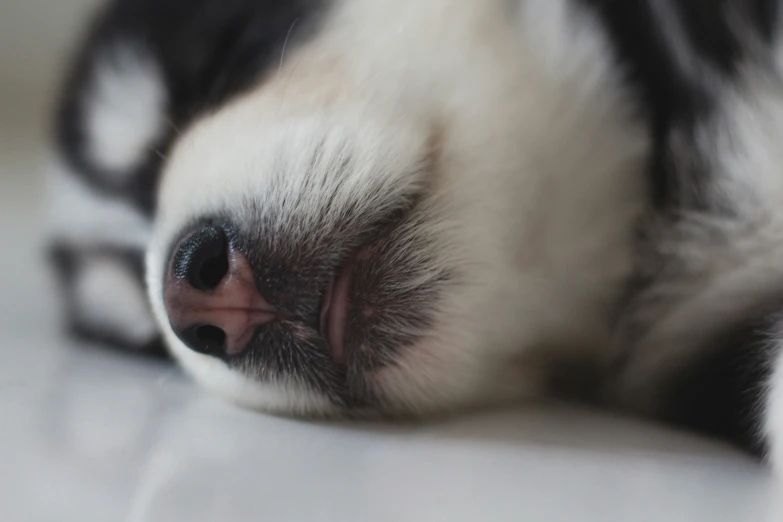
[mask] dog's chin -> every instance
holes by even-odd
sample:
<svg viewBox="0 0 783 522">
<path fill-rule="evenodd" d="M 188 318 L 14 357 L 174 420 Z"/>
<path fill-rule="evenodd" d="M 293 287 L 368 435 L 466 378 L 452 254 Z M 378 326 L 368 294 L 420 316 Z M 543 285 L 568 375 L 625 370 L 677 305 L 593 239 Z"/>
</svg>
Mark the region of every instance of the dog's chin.
<svg viewBox="0 0 783 522">
<path fill-rule="evenodd" d="M 303 380 L 292 376 L 283 376 L 264 378 L 233 368 L 221 361 L 191 351 L 175 338 L 169 338 L 170 347 L 183 368 L 202 388 L 226 401 L 245 408 L 275 415 L 308 419 L 347 419 L 395 421 L 435 418 L 490 405 L 516 402 L 524 397 L 533 384 L 534 375 L 521 373 L 520 368 L 489 371 L 489 367 L 452 364 L 436 365 L 435 361 L 453 356 L 458 359 L 457 353 L 442 352 L 432 356 L 441 346 L 424 341 L 412 347 L 394 363 L 381 370 L 361 372 L 363 399 L 350 402 L 330 394 Z"/>
</svg>

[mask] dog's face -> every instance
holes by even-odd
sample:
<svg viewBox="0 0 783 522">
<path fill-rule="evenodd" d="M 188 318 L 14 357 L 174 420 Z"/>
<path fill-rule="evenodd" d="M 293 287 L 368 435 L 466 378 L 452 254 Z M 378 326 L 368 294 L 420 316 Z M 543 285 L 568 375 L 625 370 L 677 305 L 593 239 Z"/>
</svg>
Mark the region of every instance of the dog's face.
<svg viewBox="0 0 783 522">
<path fill-rule="evenodd" d="M 155 237 L 148 255 L 148 283 L 154 309 L 173 353 L 202 384 L 240 403 L 267 410 L 308 414 L 418 414 L 516 398 L 540 390 L 544 384 L 543 353 L 601 344 L 606 338 L 612 302 L 630 266 L 626 239 L 639 201 L 629 196 L 627 208 L 605 207 L 619 194 L 636 194 L 637 183 L 625 174 L 641 153 L 639 136 L 614 123 L 593 140 L 560 119 L 563 93 L 551 93 L 551 82 L 523 81 L 530 70 L 504 17 L 490 9 L 459 9 L 446 25 L 435 8 L 414 18 L 385 2 L 389 9 L 355 6 L 331 17 L 317 33 L 286 52 L 284 61 L 255 88 L 195 124 L 178 142 L 163 173 Z M 552 134 L 581 136 L 556 155 Z M 606 149 L 593 166 L 582 163 L 598 146 Z M 566 182 L 562 176 L 577 165 L 584 179 Z M 604 228 L 587 243 L 581 239 L 592 225 Z M 599 106 L 584 122 L 608 120 Z M 573 268 L 589 264 L 589 277 L 581 277 Z M 573 183 L 574 193 L 556 189 L 561 183 Z"/>
<path fill-rule="evenodd" d="M 66 302 L 66 324 L 81 337 L 153 353 L 162 350 L 160 330 L 171 352 L 205 386 L 249 407 L 302 415 L 420 415 L 551 392 L 558 385 L 701 430 L 717 431 L 757 450 L 764 395 L 770 395 L 768 433 L 778 436 L 772 362 L 780 332 L 780 314 L 762 315 L 779 307 L 780 166 L 781 107 L 777 0 L 729 5 L 567 0 L 111 0 L 88 34 L 63 88 L 56 124 L 52 253 Z M 146 276 L 157 327 L 139 283 Z M 582 380 L 587 364 L 604 371 Z"/>
</svg>

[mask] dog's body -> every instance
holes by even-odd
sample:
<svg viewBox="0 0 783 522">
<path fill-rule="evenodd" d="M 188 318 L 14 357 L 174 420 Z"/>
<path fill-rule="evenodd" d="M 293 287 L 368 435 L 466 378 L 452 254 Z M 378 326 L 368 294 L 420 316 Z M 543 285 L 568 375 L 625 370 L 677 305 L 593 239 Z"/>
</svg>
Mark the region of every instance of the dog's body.
<svg viewBox="0 0 783 522">
<path fill-rule="evenodd" d="M 490 403 L 545 396 L 586 376 L 601 379 L 594 400 L 730 438 L 756 452 L 783 452 L 783 351 L 778 330 L 783 328 L 783 147 L 783 48 L 777 0 L 479 0 L 189 0 L 114 0 L 97 19 L 65 87 L 57 125 L 58 161 L 54 190 L 56 260 L 66 288 L 71 326 L 79 333 L 137 350 L 153 350 L 162 342 L 200 382 L 235 401 L 262 409 L 309 415 L 424 414 Z M 252 338 L 233 350 L 232 332 L 223 327 L 220 354 L 195 349 L 184 322 L 205 309 L 178 271 L 182 252 L 205 227 L 228 242 L 229 260 L 249 269 L 264 308 L 243 309 L 243 331 L 252 326 Z M 211 301 L 224 290 L 213 285 L 204 293 Z M 248 310 L 266 317 L 251 324 Z M 232 265 L 219 273 L 232 281 Z"/>
</svg>

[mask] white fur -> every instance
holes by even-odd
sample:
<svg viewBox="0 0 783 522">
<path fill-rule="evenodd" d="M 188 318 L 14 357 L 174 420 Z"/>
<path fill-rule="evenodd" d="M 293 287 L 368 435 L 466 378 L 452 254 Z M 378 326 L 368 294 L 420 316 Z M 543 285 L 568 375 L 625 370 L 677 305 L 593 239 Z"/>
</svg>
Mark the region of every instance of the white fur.
<svg viewBox="0 0 783 522">
<path fill-rule="evenodd" d="M 115 260 L 98 255 L 90 257 L 79 266 L 73 284 L 74 307 L 81 320 L 101 331 L 110 331 L 119 335 L 122 339 L 137 345 L 142 345 L 153 340 L 157 333 L 157 327 L 148 307 L 146 295 L 136 276 Z"/>
<path fill-rule="evenodd" d="M 120 247 L 145 249 L 150 239 L 152 226 L 149 220 L 138 210 L 119 198 L 106 196 L 84 182 L 61 160 L 54 160 L 50 172 L 48 188 L 50 192 L 47 221 L 51 236 L 58 240 L 78 246 L 86 247 L 105 244 Z"/>
<path fill-rule="evenodd" d="M 238 372 L 230 370 L 225 364 L 215 358 L 200 354 L 188 349 L 182 349 L 182 343 L 167 330 L 167 339 L 182 367 L 209 390 L 241 406 L 273 412 L 285 412 L 296 415 L 305 415 L 317 412 L 323 415 L 338 414 L 336 407 L 325 397 L 315 394 L 308 389 L 307 385 L 293 380 L 282 380 L 271 382 L 262 382 L 250 380 Z"/>
<path fill-rule="evenodd" d="M 372 376 L 373 386 L 389 410 L 421 412 L 540 394 L 546 354 L 586 353 L 606 358 L 614 305 L 631 270 L 631 230 L 642 209 L 644 179 L 640 173 L 647 146 L 643 131 L 631 121 L 629 104 L 613 72 L 609 47 L 588 15 L 559 0 L 461 2 L 450 0 L 342 0 L 336 6 L 313 41 L 288 51 L 277 75 L 226 108 L 196 124 L 179 143 L 163 176 L 155 238 L 148 252 L 148 282 L 154 310 L 174 354 L 201 383 L 238 402 L 265 409 L 324 414 L 329 404 L 295 383 L 252 383 L 213 359 L 195 354 L 179 341 L 169 327 L 160 290 L 170 242 L 186 221 L 227 207 L 236 219 L 243 219 L 248 198 L 277 217 L 279 235 L 307 232 L 325 204 L 323 193 L 337 194 L 335 209 L 344 201 L 362 202 L 370 209 L 386 200 L 375 195 L 406 195 L 426 186 L 428 196 L 419 204 L 415 232 L 433 239 L 432 250 L 417 255 L 437 260 L 421 278 L 433 277 L 442 266 L 454 269 L 460 275 L 435 306 L 432 331 L 402 356 L 397 364 Z M 309 161 L 320 146 L 320 161 Z M 543 45 L 540 35 L 558 46 Z"/>
<path fill-rule="evenodd" d="M 122 41 L 114 44 L 102 53 L 94 69 L 90 94 L 84 98 L 88 104 L 85 110 L 85 122 L 88 151 L 93 162 L 107 174 L 120 179 L 129 174 L 150 153 L 150 149 L 161 136 L 167 125 L 165 114 L 167 95 L 163 77 L 158 65 L 142 45 Z"/>
</svg>

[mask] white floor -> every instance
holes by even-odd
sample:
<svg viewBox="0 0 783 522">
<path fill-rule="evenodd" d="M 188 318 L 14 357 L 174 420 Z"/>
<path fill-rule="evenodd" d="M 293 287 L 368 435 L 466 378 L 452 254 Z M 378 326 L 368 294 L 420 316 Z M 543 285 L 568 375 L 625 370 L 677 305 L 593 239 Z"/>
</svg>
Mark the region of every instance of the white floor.
<svg viewBox="0 0 783 522">
<path fill-rule="evenodd" d="M 431 425 L 399 427 L 309 424 L 243 411 L 206 396 L 171 366 L 70 343 L 58 334 L 53 294 L 40 261 L 43 152 L 34 130 L 21 125 L 0 131 L 0 246 L 0 468 L 0 522 L 231 521 L 467 521 L 488 520 L 632 522 L 726 522 L 763 520 L 768 483 L 765 469 L 743 456 L 715 444 L 621 420 L 595 417 L 584 413 L 534 410 L 485 414 Z"/>
<path fill-rule="evenodd" d="M 719 445 L 625 421 L 574 412 L 531 410 L 477 415 L 434 425 L 401 427 L 310 424 L 239 410 L 204 395 L 173 367 L 71 343 L 58 334 L 53 294 L 40 261 L 43 152 L 38 121 L 43 112 L 39 97 L 49 86 L 24 88 L 24 77 L 9 73 L 32 66 L 21 58 L 14 61 L 6 44 L 0 69 L 0 82 L 10 79 L 13 85 L 0 96 L 0 344 L 0 522 L 84 522 L 405 521 L 656 522 L 746 522 L 764 520 L 767 508 L 768 471 L 749 459 Z M 0 10 L 16 8 L 16 53 L 24 57 L 25 45 L 49 29 L 18 25 L 36 18 L 24 9 L 47 10 L 52 0 L 0 0 Z"/>
</svg>

